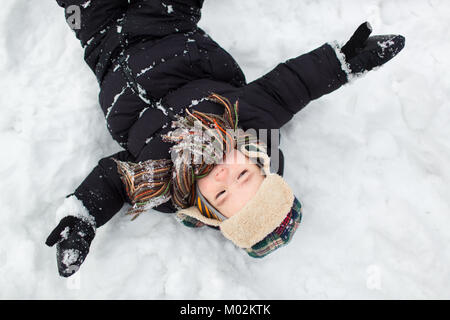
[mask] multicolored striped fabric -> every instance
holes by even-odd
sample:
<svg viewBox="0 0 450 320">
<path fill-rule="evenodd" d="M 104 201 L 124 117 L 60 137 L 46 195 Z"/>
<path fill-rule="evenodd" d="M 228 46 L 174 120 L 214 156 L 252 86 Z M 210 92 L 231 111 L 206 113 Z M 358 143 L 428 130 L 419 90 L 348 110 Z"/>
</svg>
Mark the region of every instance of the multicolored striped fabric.
<svg viewBox="0 0 450 320">
<path fill-rule="evenodd" d="M 192 228 L 199 228 L 204 226 L 206 225 L 202 222 L 192 217 L 190 217 L 186 215 L 185 215 L 181 218 L 180 219 L 177 215 L 177 219 L 185 226 Z"/>
<path fill-rule="evenodd" d="M 136 219 L 141 213 L 170 200 L 170 181 L 172 161 L 170 159 L 150 160 L 137 163 L 129 162 L 124 162 L 114 159 L 117 165 L 117 169 L 132 205 L 126 214 L 133 216 L 132 220 Z"/>
<path fill-rule="evenodd" d="M 195 198 L 196 196 L 195 204 L 194 204 L 199 210 L 201 214 L 208 218 L 217 220 L 222 221 L 226 220 L 227 218 L 223 215 L 212 205 L 209 202 L 203 195 L 200 190 L 200 189 L 197 182 L 196 185 L 196 193 Z"/>
<path fill-rule="evenodd" d="M 267 255 L 282 246 L 287 244 L 293 236 L 301 221 L 302 217 L 302 209 L 300 201 L 295 197 L 291 211 L 287 215 L 283 222 L 271 233 L 262 240 L 249 249 L 245 249 L 248 254 L 252 257 L 257 258 L 261 258 Z"/>
</svg>

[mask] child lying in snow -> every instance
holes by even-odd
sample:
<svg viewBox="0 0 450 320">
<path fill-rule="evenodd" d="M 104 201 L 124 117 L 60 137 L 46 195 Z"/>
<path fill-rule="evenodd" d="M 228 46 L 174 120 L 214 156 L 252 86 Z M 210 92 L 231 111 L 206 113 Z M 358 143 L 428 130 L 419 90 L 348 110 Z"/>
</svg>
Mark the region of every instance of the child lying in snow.
<svg viewBox="0 0 450 320">
<path fill-rule="evenodd" d="M 125 150 L 102 159 L 76 190 L 66 198 L 57 212 L 62 218 L 45 243 L 50 246 L 57 244 L 57 262 L 60 275 L 67 277 L 76 272 L 85 259 L 97 228 L 109 221 L 122 207 L 125 202 L 131 204 L 130 213 L 136 215 L 150 208 L 163 212 L 174 212 L 185 225 L 195 227 L 207 225 L 219 229 L 225 236 L 254 257 L 265 256 L 290 240 L 301 218 L 301 205 L 282 177 L 284 164 L 282 153 L 269 134 L 265 142 L 262 137 L 242 130 L 279 129 L 312 100 L 339 88 L 355 76 L 382 65 L 394 57 L 404 46 L 405 38 L 393 35 L 370 37 L 371 29 L 368 23 L 362 24 L 344 46 L 327 43 L 311 52 L 281 63 L 271 72 L 248 84 L 237 62 L 198 26 L 203 0 L 90 0 L 56 0 L 65 10 L 68 18 L 78 10 L 81 25 L 75 32 L 85 51 L 85 60 L 96 75 L 101 89 L 99 99 L 111 135 Z M 197 158 L 199 149 L 204 157 Z"/>
</svg>

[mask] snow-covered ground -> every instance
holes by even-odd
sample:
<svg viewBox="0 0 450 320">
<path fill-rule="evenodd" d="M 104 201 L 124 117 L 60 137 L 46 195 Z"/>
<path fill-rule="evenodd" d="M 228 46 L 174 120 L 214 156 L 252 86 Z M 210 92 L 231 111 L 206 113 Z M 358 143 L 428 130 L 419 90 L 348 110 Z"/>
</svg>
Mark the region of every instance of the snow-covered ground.
<svg viewBox="0 0 450 320">
<path fill-rule="evenodd" d="M 291 244 L 262 260 L 252 259 L 208 227 L 194 231 L 181 225 L 170 215 L 150 211 L 131 223 L 123 210 L 109 223 L 98 231 L 86 261 L 77 275 L 68 279 L 58 277 L 54 249 L 44 246 L 45 238 L 55 225 L 55 210 L 91 170 L 100 158 L 120 150 L 107 131 L 97 100 L 98 88 L 95 78 L 83 61 L 83 51 L 64 20 L 62 11 L 54 1 L 2 0 L 0 14 L 0 146 L 0 298 L 63 299 L 99 298 L 174 299 L 307 299 L 356 298 L 363 299 L 450 298 L 450 59 L 450 2 L 446 0 L 312 0 L 306 1 L 206 0 L 200 25 L 237 59 L 250 81 L 271 70 L 277 63 L 309 51 L 328 41 L 345 41 L 362 21 L 370 20 L 375 34 L 398 33 L 406 36 L 406 48 L 398 57 L 379 70 L 311 104 L 282 129 L 282 145 L 286 158 L 285 176 L 304 205 L 304 219 Z"/>
</svg>

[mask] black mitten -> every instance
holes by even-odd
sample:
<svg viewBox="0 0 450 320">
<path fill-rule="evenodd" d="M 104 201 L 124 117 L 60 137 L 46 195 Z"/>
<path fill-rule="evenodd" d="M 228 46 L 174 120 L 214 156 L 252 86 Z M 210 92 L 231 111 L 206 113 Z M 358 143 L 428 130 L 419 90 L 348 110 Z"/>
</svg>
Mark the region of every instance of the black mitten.
<svg viewBox="0 0 450 320">
<path fill-rule="evenodd" d="M 369 71 L 376 67 L 380 66 L 387 62 L 397 55 L 404 47 L 405 43 L 405 38 L 400 35 L 380 35 L 369 37 L 372 31 L 372 29 L 369 23 L 365 22 L 360 26 L 358 28 L 350 39 L 341 49 L 351 70 L 352 74 L 360 73 L 365 71 Z"/>
<path fill-rule="evenodd" d="M 95 235 L 95 229 L 91 224 L 86 222 L 79 218 L 72 216 L 67 216 L 62 219 L 58 225 L 47 238 L 46 243 L 50 247 L 57 244 L 57 262 L 59 274 L 64 277 L 69 277 L 77 271 L 89 252 L 90 245 Z"/>
</svg>

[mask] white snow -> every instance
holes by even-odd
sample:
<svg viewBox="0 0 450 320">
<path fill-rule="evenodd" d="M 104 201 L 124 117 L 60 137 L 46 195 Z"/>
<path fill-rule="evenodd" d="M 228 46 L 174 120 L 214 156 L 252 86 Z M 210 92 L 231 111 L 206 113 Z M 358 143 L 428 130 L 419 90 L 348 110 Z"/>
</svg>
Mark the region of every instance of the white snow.
<svg viewBox="0 0 450 320">
<path fill-rule="evenodd" d="M 58 221 L 67 216 L 73 216 L 81 219 L 93 226 L 95 226 L 95 221 L 94 217 L 89 214 L 89 212 L 80 200 L 79 200 L 73 195 L 64 199 L 62 204 L 56 209 L 55 213 L 55 217 L 57 221 Z"/>
<path fill-rule="evenodd" d="M 139 95 L 139 98 L 147 104 L 150 105 L 151 103 L 152 102 L 148 99 L 146 94 L 147 94 L 146 90 L 138 83 L 136 83 Z"/>
<path fill-rule="evenodd" d="M 139 77 L 151 70 L 152 70 L 155 65 L 155 62 L 153 62 L 153 64 L 148 67 L 141 70 L 137 75 L 137 77 Z"/>
<path fill-rule="evenodd" d="M 147 139 L 146 138 L 145 144 L 148 144 L 154 137 L 153 136 L 151 137 Z"/>
<path fill-rule="evenodd" d="M 142 108 L 144 109 L 140 112 L 139 117 L 140 119 L 145 112 L 146 112 L 149 107 L 144 107 L 146 108 Z"/>
<path fill-rule="evenodd" d="M 91 2 L 91 0 L 88 1 L 86 1 L 83 5 L 82 3 L 82 7 L 86 9 L 87 8 L 90 6 Z"/>
<path fill-rule="evenodd" d="M 168 114 L 167 110 L 163 105 L 161 100 L 155 103 L 157 104 L 153 105 L 158 109 L 163 112 L 163 114 L 167 116 Z"/>
<path fill-rule="evenodd" d="M 69 267 L 75 262 L 76 262 L 79 256 L 80 252 L 79 250 L 73 249 L 68 249 L 63 251 L 62 263 L 66 266 Z"/>
<path fill-rule="evenodd" d="M 67 239 L 69 235 L 70 227 L 66 227 L 60 234 L 62 238 L 63 239 Z"/>
<path fill-rule="evenodd" d="M 121 91 L 117 94 L 115 95 L 112 103 L 110 107 L 108 107 L 106 116 L 105 117 L 107 120 L 109 117 L 110 113 L 120 97 L 124 94 L 126 90 L 129 86 L 128 84 L 127 86 L 123 87 Z"/>
<path fill-rule="evenodd" d="M 45 299 L 143 299 L 272 299 L 355 298 L 364 299 L 449 298 L 450 232 L 450 62 L 447 56 L 450 51 L 450 2 L 445 0 L 354 0 L 206 1 L 200 26 L 236 58 L 250 81 L 268 72 L 280 62 L 312 50 L 326 42 L 347 40 L 359 24 L 368 19 L 376 34 L 400 33 L 406 37 L 406 49 L 384 67 L 309 105 L 282 129 L 282 146 L 285 157 L 285 176 L 304 206 L 304 220 L 290 244 L 262 260 L 252 259 L 213 229 L 192 230 L 181 225 L 174 216 L 151 211 L 131 223 L 125 208 L 97 232 L 88 257 L 76 276 L 79 285 L 74 288 L 69 280 L 58 276 L 54 249 L 45 247 L 45 239 L 56 224 L 55 211 L 102 158 L 121 150 L 108 133 L 98 101 L 98 87 L 95 77 L 83 60 L 83 50 L 64 20 L 63 10 L 53 1 L 44 1 L 38 6 L 29 6 L 27 0 L 3 0 L 0 15 L 0 49 L 1 93 L 0 142 L 3 155 L 0 159 L 0 243 L 0 299 Z"/>
<path fill-rule="evenodd" d="M 348 81 L 348 83 L 352 83 L 354 80 L 359 79 L 360 75 L 356 75 L 352 73 L 349 63 L 346 62 L 345 56 L 341 50 L 343 44 L 339 44 L 337 41 L 333 41 L 328 44 L 334 49 L 337 58 L 341 64 L 341 68 L 345 73 L 347 77 Z M 361 72 L 364 73 L 366 72 Z"/>
<path fill-rule="evenodd" d="M 166 8 L 167 8 L 167 13 L 170 14 L 174 12 L 173 6 L 172 5 L 168 5 L 164 3 L 161 4 Z"/>
</svg>

